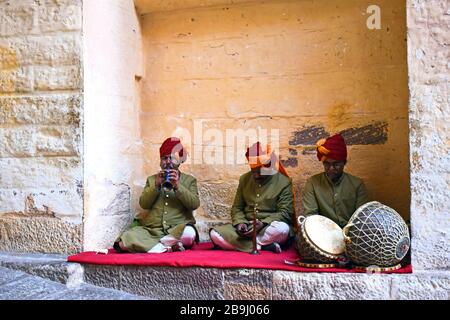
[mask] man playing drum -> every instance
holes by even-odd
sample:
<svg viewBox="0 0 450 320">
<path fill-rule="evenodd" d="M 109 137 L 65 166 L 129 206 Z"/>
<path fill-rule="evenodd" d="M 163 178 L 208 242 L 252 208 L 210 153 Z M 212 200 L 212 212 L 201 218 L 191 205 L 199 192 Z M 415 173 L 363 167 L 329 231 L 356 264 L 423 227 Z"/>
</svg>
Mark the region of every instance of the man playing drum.
<svg viewBox="0 0 450 320">
<path fill-rule="evenodd" d="M 348 221 L 357 208 L 368 202 L 368 195 L 363 181 L 359 178 L 344 172 L 347 158 L 347 150 L 345 140 L 339 133 L 326 139 L 322 139 L 317 142 L 317 157 L 323 164 L 324 168 L 324 172 L 310 177 L 307 181 L 302 199 L 303 209 L 303 215 L 308 216 L 314 214 L 322 215 L 332 220 L 342 228 L 346 225 Z"/>
<path fill-rule="evenodd" d="M 253 218 L 256 214 L 256 237 L 257 249 L 267 250 L 280 253 L 281 249 L 280 245 L 286 242 L 290 236 L 295 235 L 292 229 L 293 203 L 292 182 L 274 152 L 271 151 L 270 146 L 262 147 L 258 141 L 247 149 L 246 155 L 251 171 L 241 176 L 231 211 L 232 223 L 210 229 L 210 237 L 216 247 L 226 250 L 236 250 L 246 252 L 251 252 L 253 247 L 252 237 L 253 233 Z"/>
</svg>

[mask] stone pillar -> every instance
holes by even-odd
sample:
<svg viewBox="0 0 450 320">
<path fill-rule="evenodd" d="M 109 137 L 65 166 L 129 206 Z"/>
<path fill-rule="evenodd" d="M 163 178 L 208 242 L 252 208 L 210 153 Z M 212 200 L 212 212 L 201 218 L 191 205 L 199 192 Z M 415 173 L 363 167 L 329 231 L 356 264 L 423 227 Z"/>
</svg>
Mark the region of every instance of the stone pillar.
<svg viewBox="0 0 450 320">
<path fill-rule="evenodd" d="M 134 216 L 134 207 L 138 206 L 138 194 L 146 180 L 135 182 L 141 167 L 142 156 L 140 152 L 141 143 L 139 139 L 140 129 L 138 118 L 139 106 L 138 89 L 141 76 L 140 67 L 140 28 L 132 0 L 92 0 L 83 2 L 84 72 L 85 160 L 84 172 L 85 182 L 84 250 L 110 247 L 115 239 L 127 226 Z"/>
<path fill-rule="evenodd" d="M 78 252 L 82 247 L 83 187 L 82 159 L 83 149 L 82 75 L 81 71 L 82 25 L 82 0 L 42 1 L 18 0 L 0 2 L 0 197 L 0 250 L 58 252 Z"/>
<path fill-rule="evenodd" d="M 449 73 L 449 63 L 450 53 L 448 47 L 450 43 L 449 31 L 450 27 L 450 9 L 448 1 L 442 0 L 425 1 L 417 0 L 409 0 L 407 4 L 408 50 L 410 103 L 409 117 L 410 121 L 410 146 L 411 190 L 412 256 L 414 268 L 428 270 L 450 270 L 450 207 L 449 198 L 450 176 L 450 135 L 448 122 L 450 118 Z"/>
</svg>

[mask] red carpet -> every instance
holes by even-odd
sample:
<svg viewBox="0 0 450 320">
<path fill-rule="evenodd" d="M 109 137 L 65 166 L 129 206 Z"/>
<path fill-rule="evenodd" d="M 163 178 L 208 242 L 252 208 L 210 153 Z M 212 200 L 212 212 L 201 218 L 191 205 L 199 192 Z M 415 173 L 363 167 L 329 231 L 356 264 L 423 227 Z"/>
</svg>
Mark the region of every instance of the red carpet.
<svg viewBox="0 0 450 320">
<path fill-rule="evenodd" d="M 115 249 L 110 249 L 108 254 L 104 254 L 92 252 L 85 252 L 67 257 L 69 262 L 103 265 L 123 265 L 146 266 L 194 267 L 215 268 L 250 268 L 263 269 L 282 270 L 302 272 L 337 272 L 364 273 L 365 271 L 336 268 L 319 269 L 307 268 L 286 264 L 285 260 L 295 262 L 298 258 L 297 252 L 293 246 L 279 254 L 265 251 L 260 251 L 260 255 L 253 255 L 246 253 L 232 251 L 212 250 L 212 243 L 201 243 L 190 250 L 180 252 L 157 254 L 135 254 L 116 253 Z M 412 273 L 412 267 L 409 265 L 397 270 L 384 273 Z"/>
</svg>

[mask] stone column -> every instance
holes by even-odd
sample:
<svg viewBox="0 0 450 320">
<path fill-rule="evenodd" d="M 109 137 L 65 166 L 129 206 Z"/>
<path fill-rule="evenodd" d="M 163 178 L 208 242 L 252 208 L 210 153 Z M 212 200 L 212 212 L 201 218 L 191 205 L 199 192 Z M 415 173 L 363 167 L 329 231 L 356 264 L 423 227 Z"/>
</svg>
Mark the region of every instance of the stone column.
<svg viewBox="0 0 450 320">
<path fill-rule="evenodd" d="M 415 270 L 450 270 L 450 205 L 449 201 L 450 179 L 450 134 L 449 130 L 450 108 L 449 83 L 450 79 L 449 68 L 450 53 L 449 49 L 450 9 L 448 1 L 442 0 L 425 1 L 421 0 L 408 0 L 407 5 L 408 53 L 410 104 L 409 108 L 410 140 L 411 195 L 412 255 L 412 262 Z"/>
</svg>

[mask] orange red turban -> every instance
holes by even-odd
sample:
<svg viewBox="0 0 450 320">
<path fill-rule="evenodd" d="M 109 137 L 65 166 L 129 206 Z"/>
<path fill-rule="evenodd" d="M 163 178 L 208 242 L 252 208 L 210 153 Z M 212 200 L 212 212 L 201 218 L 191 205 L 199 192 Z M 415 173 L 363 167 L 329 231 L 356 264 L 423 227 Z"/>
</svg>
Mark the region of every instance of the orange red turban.
<svg viewBox="0 0 450 320">
<path fill-rule="evenodd" d="M 277 170 L 285 176 L 289 177 L 287 171 L 280 162 L 278 158 L 275 153 L 271 149 L 270 145 L 262 146 L 260 142 L 255 142 L 251 147 L 247 148 L 245 155 L 248 161 L 251 168 L 253 169 L 263 167 L 267 168 L 271 167 Z"/>
<path fill-rule="evenodd" d="M 347 158 L 347 149 L 345 141 L 341 134 L 336 134 L 326 139 L 321 139 L 316 143 L 317 155 L 318 159 L 322 162 L 329 158 L 339 161 L 345 161 Z"/>
</svg>

